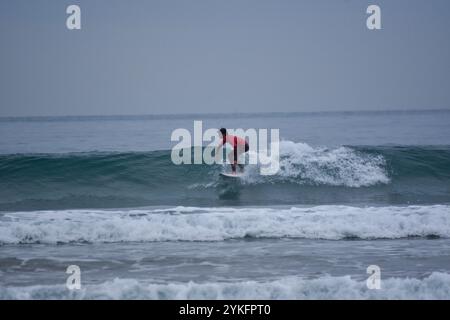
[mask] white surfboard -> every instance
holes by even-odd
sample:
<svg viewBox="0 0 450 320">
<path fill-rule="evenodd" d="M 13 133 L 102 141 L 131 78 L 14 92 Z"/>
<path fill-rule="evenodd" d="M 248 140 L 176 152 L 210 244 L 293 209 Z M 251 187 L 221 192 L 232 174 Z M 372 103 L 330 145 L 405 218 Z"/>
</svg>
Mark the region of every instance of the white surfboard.
<svg viewBox="0 0 450 320">
<path fill-rule="evenodd" d="M 243 176 L 243 173 L 232 173 L 222 172 L 219 174 L 225 177 L 234 178 L 239 178 Z"/>
</svg>

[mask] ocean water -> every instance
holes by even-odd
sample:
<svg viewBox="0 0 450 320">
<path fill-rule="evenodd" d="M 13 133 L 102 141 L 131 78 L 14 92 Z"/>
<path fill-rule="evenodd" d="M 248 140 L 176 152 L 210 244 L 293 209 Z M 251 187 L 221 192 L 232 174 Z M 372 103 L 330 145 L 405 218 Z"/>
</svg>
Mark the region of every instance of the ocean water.
<svg viewBox="0 0 450 320">
<path fill-rule="evenodd" d="M 365 112 L 274 114 L 141 116 L 33 118 L 0 118 L 0 299 L 338 299 L 450 299 L 450 111 L 416 111 L 412 112 Z M 280 170 L 275 176 L 262 176 L 249 166 L 243 178 L 237 181 L 222 178 L 219 174 L 224 168 L 220 165 L 174 165 L 170 159 L 172 130 L 179 128 L 193 129 L 193 120 L 203 120 L 203 128 L 275 128 L 280 130 Z M 66 267 L 77 264 L 81 270 L 81 290 L 70 291 L 66 287 Z M 372 290 L 366 286 L 369 265 L 378 265 L 381 271 L 381 290 Z"/>
</svg>

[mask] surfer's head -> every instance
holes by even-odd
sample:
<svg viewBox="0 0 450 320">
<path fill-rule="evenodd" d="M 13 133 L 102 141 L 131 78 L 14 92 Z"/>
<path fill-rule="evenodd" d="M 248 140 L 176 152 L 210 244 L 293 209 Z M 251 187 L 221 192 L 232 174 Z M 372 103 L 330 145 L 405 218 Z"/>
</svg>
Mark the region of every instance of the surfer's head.
<svg viewBox="0 0 450 320">
<path fill-rule="evenodd" d="M 219 130 L 222 136 L 226 136 L 227 134 L 227 132 L 225 128 L 222 128 Z"/>
</svg>

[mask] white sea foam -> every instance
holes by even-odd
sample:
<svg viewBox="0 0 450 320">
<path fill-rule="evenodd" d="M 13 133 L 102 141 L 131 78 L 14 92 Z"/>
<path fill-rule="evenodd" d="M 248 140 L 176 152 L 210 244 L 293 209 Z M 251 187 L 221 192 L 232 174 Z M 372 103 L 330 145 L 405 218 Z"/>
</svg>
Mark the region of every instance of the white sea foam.
<svg viewBox="0 0 450 320">
<path fill-rule="evenodd" d="M 415 236 L 424 237 L 431 236 L 450 237 L 450 206 L 444 205 L 398 207 L 356 207 L 331 205 L 327 206 L 280 208 L 263 208 L 255 207 L 233 208 L 211 208 L 179 207 L 164 209 L 80 210 L 47 211 L 7 213 L 0 216 L 0 243 L 7 244 L 38 243 L 103 242 L 162 241 L 221 241 L 226 239 L 251 237 L 258 238 L 279 238 L 283 237 L 336 240 L 352 237 L 366 239 L 384 238 L 391 239 Z"/>
<path fill-rule="evenodd" d="M 366 281 L 358 281 L 348 276 L 340 277 L 333 277 L 329 276 L 315 279 L 304 279 L 292 276 L 266 282 L 248 281 L 237 282 L 177 283 L 157 284 L 150 281 L 140 281 L 133 279 L 118 279 L 94 285 L 85 285 L 78 291 L 69 291 L 62 285 L 14 287 L 0 287 L 0 299 L 440 299 L 444 300 L 450 299 L 450 274 L 436 272 L 423 279 L 409 278 L 389 278 L 381 280 L 381 290 L 369 290 L 366 285 Z"/>
<path fill-rule="evenodd" d="M 380 155 L 371 155 L 360 152 L 348 147 L 339 147 L 334 149 L 322 148 L 314 148 L 305 143 L 295 143 L 291 141 L 280 141 L 280 167 L 279 176 L 283 177 L 296 182 L 310 182 L 320 184 L 338 186 L 356 187 L 369 186 L 381 183 L 389 183 L 389 178 L 386 169 L 385 159 Z"/>
</svg>

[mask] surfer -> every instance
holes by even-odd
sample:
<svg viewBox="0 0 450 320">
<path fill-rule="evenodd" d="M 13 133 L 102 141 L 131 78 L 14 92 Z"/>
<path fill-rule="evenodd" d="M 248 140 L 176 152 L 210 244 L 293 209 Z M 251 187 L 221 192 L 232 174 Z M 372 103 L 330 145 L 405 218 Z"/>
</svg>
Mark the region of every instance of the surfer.
<svg viewBox="0 0 450 320">
<path fill-rule="evenodd" d="M 222 138 L 215 150 L 216 157 L 219 153 L 220 149 L 228 142 L 233 148 L 233 152 L 228 153 L 228 158 L 230 162 L 233 174 L 236 174 L 236 165 L 240 166 L 239 167 L 241 172 L 245 169 L 243 164 L 238 164 L 238 159 L 243 153 L 248 152 L 249 148 L 248 142 L 244 139 L 235 135 L 231 135 L 227 134 L 227 131 L 224 127 L 219 130 L 220 137 Z"/>
</svg>

